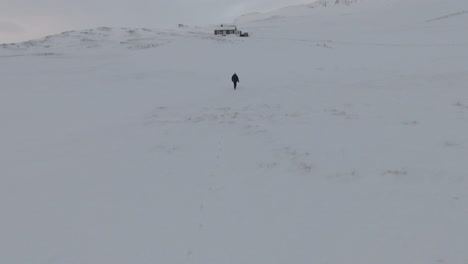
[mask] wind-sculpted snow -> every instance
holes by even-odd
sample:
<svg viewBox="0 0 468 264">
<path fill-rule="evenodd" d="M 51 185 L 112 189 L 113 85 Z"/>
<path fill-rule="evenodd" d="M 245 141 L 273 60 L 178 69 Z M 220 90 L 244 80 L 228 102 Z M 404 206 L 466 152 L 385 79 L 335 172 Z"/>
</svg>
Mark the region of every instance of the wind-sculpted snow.
<svg viewBox="0 0 468 264">
<path fill-rule="evenodd" d="M 458 12 L 443 16 L 431 19 L 426 21 L 427 22 L 432 22 L 441 20 L 446 19 L 447 19 L 462 15 L 466 15 L 468 14 L 468 10 L 464 10 L 466 11 L 462 11 Z"/>
<path fill-rule="evenodd" d="M 359 1 L 363 1 L 361 0 L 319 0 L 310 4 L 307 4 L 307 6 L 312 8 L 319 7 L 327 7 L 339 5 L 348 5 L 356 3 Z"/>
</svg>

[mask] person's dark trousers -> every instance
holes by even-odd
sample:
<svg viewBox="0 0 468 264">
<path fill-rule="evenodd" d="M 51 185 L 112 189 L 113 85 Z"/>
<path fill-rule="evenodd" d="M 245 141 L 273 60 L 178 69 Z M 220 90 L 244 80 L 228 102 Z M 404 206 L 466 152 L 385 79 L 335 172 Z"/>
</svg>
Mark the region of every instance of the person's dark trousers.
<svg viewBox="0 0 468 264">
<path fill-rule="evenodd" d="M 237 86 L 237 82 L 234 82 L 234 88 L 235 90 Z"/>
</svg>

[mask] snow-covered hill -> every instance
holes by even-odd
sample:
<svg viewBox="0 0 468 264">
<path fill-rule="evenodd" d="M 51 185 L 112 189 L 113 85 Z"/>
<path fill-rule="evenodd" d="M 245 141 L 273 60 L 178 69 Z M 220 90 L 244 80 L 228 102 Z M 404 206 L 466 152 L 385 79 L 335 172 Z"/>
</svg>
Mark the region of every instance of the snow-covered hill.
<svg viewBox="0 0 468 264">
<path fill-rule="evenodd" d="M 364 0 L 352 5 L 338 5 L 327 8 L 291 7 L 239 20 L 239 28 L 250 33 L 250 38 L 212 36 L 210 28 L 145 29 L 101 28 L 69 32 L 37 40 L 0 46 L 0 118 L 2 125 L 0 136 L 0 263 L 28 264 L 111 263 L 301 263 L 418 264 L 439 263 L 466 264 L 468 237 L 468 132 L 468 37 L 466 33 L 468 2 L 455 0 Z M 238 90 L 234 91 L 229 78 L 236 71 L 240 78 Z"/>
<path fill-rule="evenodd" d="M 9 51 L 14 52 L 22 52 L 27 53 L 33 51 L 40 51 L 44 52 L 51 51 L 74 52 L 89 49 L 93 50 L 96 49 L 104 50 L 115 49 L 119 50 L 126 49 L 144 49 L 155 48 L 159 46 L 168 44 L 176 40 L 190 37 L 212 39 L 219 41 L 224 41 L 224 39 L 216 38 L 213 36 L 211 31 L 204 28 L 193 28 L 183 27 L 171 30 L 162 30 L 142 28 L 120 28 L 100 27 L 102 28 L 64 32 L 57 35 L 53 35 L 40 39 L 17 43 L 1 44 L 0 48 L 5 53 Z"/>
<path fill-rule="evenodd" d="M 286 6 L 286 7 L 276 10 L 268 12 L 263 13 L 257 12 L 245 14 L 234 20 L 238 23 L 243 23 L 256 21 L 261 20 L 265 20 L 272 19 L 280 17 L 284 15 L 289 16 L 300 16 L 304 9 L 313 8 L 335 7 L 346 6 L 362 1 L 363 0 L 316 0 L 306 4 Z"/>
</svg>

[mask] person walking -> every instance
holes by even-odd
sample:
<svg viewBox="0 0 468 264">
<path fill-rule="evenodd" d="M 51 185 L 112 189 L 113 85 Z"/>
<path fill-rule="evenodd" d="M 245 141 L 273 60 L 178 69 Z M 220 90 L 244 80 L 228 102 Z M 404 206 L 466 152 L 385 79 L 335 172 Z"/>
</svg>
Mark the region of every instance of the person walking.
<svg viewBox="0 0 468 264">
<path fill-rule="evenodd" d="M 234 90 L 236 90 L 237 84 L 239 81 L 240 83 L 239 78 L 235 72 L 231 79 L 234 84 Z"/>
</svg>

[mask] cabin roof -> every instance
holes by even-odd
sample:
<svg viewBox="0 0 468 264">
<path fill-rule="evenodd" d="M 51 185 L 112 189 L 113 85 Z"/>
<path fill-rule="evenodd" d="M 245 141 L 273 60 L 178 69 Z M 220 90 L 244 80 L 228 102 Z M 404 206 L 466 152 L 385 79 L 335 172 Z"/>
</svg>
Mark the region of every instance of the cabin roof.
<svg viewBox="0 0 468 264">
<path fill-rule="evenodd" d="M 234 25 L 224 25 L 216 27 L 215 31 L 216 30 L 237 30 L 237 27 Z"/>
</svg>

